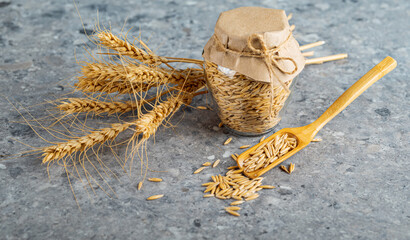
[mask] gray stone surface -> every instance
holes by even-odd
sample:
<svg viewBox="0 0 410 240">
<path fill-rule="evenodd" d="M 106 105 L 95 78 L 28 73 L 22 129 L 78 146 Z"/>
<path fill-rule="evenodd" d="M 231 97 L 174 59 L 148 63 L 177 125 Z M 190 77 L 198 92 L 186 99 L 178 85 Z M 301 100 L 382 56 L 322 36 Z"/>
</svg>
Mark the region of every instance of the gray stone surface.
<svg viewBox="0 0 410 240">
<path fill-rule="evenodd" d="M 97 15 L 101 23 L 119 33 L 126 18 L 125 30 L 133 27 L 129 34 L 137 36 L 141 29 L 142 36 L 161 55 L 200 58 L 202 48 L 212 33 L 219 12 L 241 6 L 252 5 L 284 9 L 294 14 L 292 21 L 296 25 L 295 36 L 303 44 L 323 39 L 329 44 L 315 49 L 318 56 L 344 52 L 349 53 L 349 59 L 315 66 L 307 66 L 300 76 L 289 105 L 278 128 L 304 125 L 314 120 L 347 88 L 374 65 L 389 54 L 399 62 L 396 70 L 374 85 L 322 130 L 319 134 L 323 142 L 312 144 L 290 159 L 297 165 L 294 174 L 288 175 L 276 168 L 267 174 L 264 183 L 279 186 L 276 190 L 263 191 L 257 200 L 244 204 L 240 219 L 228 215 L 222 210 L 228 203 L 213 199 L 202 199 L 202 184 L 212 174 L 224 173 L 224 168 L 233 164 L 227 155 L 238 151 L 239 145 L 256 143 L 258 139 L 233 136 L 233 142 L 227 146 L 220 145 L 229 135 L 216 128 L 218 118 L 214 112 L 189 109 L 177 114 L 174 119 L 175 128 L 162 128 L 147 148 L 151 169 L 168 172 L 149 172 L 148 177 L 162 177 L 165 181 L 161 183 L 147 183 L 142 191 L 136 190 L 140 170 L 138 158 L 131 178 L 124 174 L 108 150 L 101 157 L 119 177 L 106 178 L 116 194 L 109 197 L 95 184 L 90 187 L 75 178 L 71 182 L 81 210 L 77 207 L 63 167 L 51 166 L 50 179 L 38 155 L 20 156 L 13 155 L 30 149 L 19 142 L 39 147 L 47 145 L 26 125 L 17 110 L 27 117 L 26 108 L 36 117 L 47 116 L 47 106 L 38 104 L 61 97 L 71 91 L 66 84 L 79 69 L 74 58 L 84 59 L 83 45 L 89 44 L 72 1 L 40 1 L 2 0 L 0 4 L 0 92 L 3 99 L 0 103 L 0 170 L 0 239 L 406 239 L 410 238 L 409 173 L 409 97 L 410 35 L 409 30 L 410 1 L 352 0 L 328 1 L 243 1 L 164 1 L 80 1 L 78 7 L 87 32 L 91 32 Z M 222 160 L 221 168 L 207 170 L 202 174 L 192 176 L 192 171 L 213 156 Z M 147 195 L 165 193 L 164 199 L 152 202 L 145 201 Z M 206 97 L 197 97 L 192 105 L 206 105 Z M 9 98 L 15 108 L 4 97 Z"/>
</svg>

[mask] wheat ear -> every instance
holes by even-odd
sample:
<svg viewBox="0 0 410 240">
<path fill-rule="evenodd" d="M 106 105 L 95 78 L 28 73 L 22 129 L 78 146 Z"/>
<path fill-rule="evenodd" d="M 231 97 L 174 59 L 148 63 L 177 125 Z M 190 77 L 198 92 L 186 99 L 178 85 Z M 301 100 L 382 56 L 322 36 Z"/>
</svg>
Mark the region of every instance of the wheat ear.
<svg viewBox="0 0 410 240">
<path fill-rule="evenodd" d="M 178 84 L 182 82 L 186 79 L 188 73 L 190 73 L 191 77 L 196 76 L 200 76 L 204 75 L 203 71 L 198 69 L 193 69 L 175 70 L 173 71 L 160 68 L 154 68 L 148 67 L 144 65 L 136 65 L 131 63 L 126 65 L 119 64 L 97 63 L 89 63 L 81 67 L 83 68 L 81 70 L 82 75 L 86 78 L 93 79 L 97 79 L 100 81 L 128 81 L 134 83 L 161 83 Z"/>
<path fill-rule="evenodd" d="M 75 88 L 78 90 L 91 93 L 91 92 L 112 93 L 126 94 L 130 93 L 141 92 L 145 92 L 152 88 L 158 86 L 154 84 L 132 84 L 122 81 L 99 81 L 94 79 L 84 78 L 79 78 L 78 82 L 74 84 Z"/>
<path fill-rule="evenodd" d="M 147 139 L 156 132 L 157 129 L 168 116 L 172 113 L 177 111 L 183 104 L 188 105 L 191 103 L 193 97 L 194 97 L 193 93 L 197 91 L 204 86 L 204 81 L 195 81 L 197 82 L 192 82 L 183 87 L 182 90 L 176 93 L 164 102 L 155 107 L 155 110 L 150 112 L 137 121 L 136 126 L 136 131 L 143 134 L 143 139 Z"/>
<path fill-rule="evenodd" d="M 124 66 L 120 64 L 88 63 L 82 67 L 81 75 L 75 85 L 77 89 L 86 92 L 104 92 L 109 93 L 118 92 L 122 94 L 137 92 L 146 91 L 152 87 L 156 87 L 163 84 L 180 84 L 186 81 L 186 79 L 192 79 L 203 78 L 204 74 L 201 69 L 192 69 L 190 68 L 182 70 L 167 70 L 159 68 L 153 68 L 141 65 L 139 66 L 133 64 L 129 64 Z"/>
<path fill-rule="evenodd" d="M 88 112 L 93 112 L 97 114 L 101 114 L 106 113 L 108 114 L 123 113 L 131 111 L 137 108 L 139 105 L 134 102 L 136 101 L 124 101 L 126 102 L 117 101 L 107 102 L 92 100 L 85 98 L 69 98 L 63 101 L 56 107 L 60 110 L 65 112 L 69 114 L 75 113 Z"/>
<path fill-rule="evenodd" d="M 85 136 L 73 139 L 66 142 L 59 143 L 45 148 L 43 148 L 43 163 L 47 163 L 56 160 L 60 159 L 68 155 L 81 151 L 85 151 L 89 149 L 97 144 L 107 142 L 105 141 L 111 140 L 117 137 L 119 133 L 125 131 L 132 123 L 115 123 L 109 127 L 93 131 L 89 134 Z"/>
<path fill-rule="evenodd" d="M 121 55 L 127 56 L 137 60 L 145 64 L 152 65 L 157 65 L 168 62 L 167 58 L 160 57 L 153 54 L 149 54 L 141 48 L 138 48 L 126 41 L 121 39 L 113 34 L 109 31 L 101 31 L 96 35 L 101 44 L 106 47 L 113 50 L 117 51 Z"/>
<path fill-rule="evenodd" d="M 47 163 L 52 161 L 61 159 L 77 152 L 84 152 L 96 145 L 101 144 L 114 139 L 122 132 L 129 128 L 130 126 L 135 125 L 136 127 L 136 134 L 143 134 L 143 139 L 146 140 L 151 136 L 166 118 L 174 112 L 177 111 L 182 104 L 189 104 L 194 96 L 193 93 L 203 87 L 204 85 L 203 81 L 197 81 L 188 84 L 179 91 L 179 94 L 175 93 L 167 100 L 156 105 L 153 109 L 136 120 L 132 122 L 118 123 L 112 124 L 111 127 L 105 128 L 99 130 L 93 131 L 88 135 L 72 139 L 66 142 L 59 143 L 42 149 L 43 155 L 43 163 Z"/>
</svg>

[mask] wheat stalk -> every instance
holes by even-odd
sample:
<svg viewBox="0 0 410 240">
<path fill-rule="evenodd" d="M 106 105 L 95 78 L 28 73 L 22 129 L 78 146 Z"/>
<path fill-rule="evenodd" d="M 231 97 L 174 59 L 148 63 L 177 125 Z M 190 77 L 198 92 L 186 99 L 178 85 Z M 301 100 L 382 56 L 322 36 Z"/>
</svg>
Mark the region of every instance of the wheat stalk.
<svg viewBox="0 0 410 240">
<path fill-rule="evenodd" d="M 106 102 L 93 100 L 85 98 L 69 98 L 63 101 L 56 107 L 60 110 L 65 112 L 69 114 L 75 113 L 88 112 L 93 112 L 97 114 L 108 113 L 106 114 L 123 113 L 128 112 L 134 110 L 139 106 L 133 101 L 128 101 L 124 102 L 118 101 Z"/>
<path fill-rule="evenodd" d="M 147 140 L 152 135 L 156 132 L 157 129 L 168 116 L 175 112 L 184 104 L 190 104 L 194 95 L 192 94 L 204 86 L 204 81 L 197 81 L 189 84 L 184 87 L 165 101 L 158 104 L 150 111 L 142 116 L 138 119 L 132 122 L 118 123 L 113 124 L 109 127 L 90 132 L 88 135 L 72 139 L 68 141 L 59 143 L 42 149 L 43 155 L 43 163 L 48 163 L 52 161 L 61 159 L 77 152 L 84 152 L 96 145 L 101 144 L 114 139 L 122 132 L 134 125 L 136 133 L 134 136 L 139 134 L 143 134 L 143 141 Z"/>
<path fill-rule="evenodd" d="M 145 51 L 140 48 L 138 48 L 126 41 L 121 39 L 108 31 L 101 31 L 96 35 L 101 44 L 106 47 L 113 50 L 117 51 L 121 55 L 127 56 L 136 59 L 141 62 L 150 65 L 157 65 L 168 62 L 167 58 L 160 57 L 153 54 L 149 54 Z"/>
</svg>

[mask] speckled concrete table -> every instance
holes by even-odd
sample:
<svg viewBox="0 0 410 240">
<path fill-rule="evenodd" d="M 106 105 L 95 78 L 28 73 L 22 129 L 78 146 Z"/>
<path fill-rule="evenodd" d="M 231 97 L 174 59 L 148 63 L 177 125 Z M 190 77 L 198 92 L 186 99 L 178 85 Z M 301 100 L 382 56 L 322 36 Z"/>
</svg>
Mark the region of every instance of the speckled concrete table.
<svg viewBox="0 0 410 240">
<path fill-rule="evenodd" d="M 219 12 L 241 6 L 250 5 L 284 9 L 295 14 L 291 22 L 296 25 L 295 35 L 301 44 L 325 39 L 327 45 L 315 49 L 318 56 L 344 52 L 349 53 L 349 59 L 315 66 L 309 66 L 302 72 L 293 93 L 293 100 L 289 105 L 278 128 L 306 125 L 315 119 L 345 90 L 375 64 L 389 54 L 399 62 L 396 70 L 374 85 L 321 131 L 322 142 L 311 145 L 290 159 L 296 164 L 296 171 L 290 176 L 276 168 L 267 174 L 264 183 L 277 186 L 275 190 L 264 191 L 257 200 L 244 204 L 239 219 L 228 215 L 222 210 L 228 203 L 215 199 L 203 199 L 201 184 L 213 174 L 223 174 L 225 167 L 232 165 L 229 155 L 237 151 L 240 145 L 257 143 L 258 139 L 234 136 L 231 144 L 223 147 L 221 143 L 230 135 L 215 126 L 219 123 L 216 113 L 206 110 L 185 109 L 174 117 L 175 128 L 163 128 L 157 132 L 155 142 L 150 141 L 148 151 L 151 169 L 165 172 L 149 172 L 150 177 L 163 177 L 164 183 L 147 183 L 141 192 L 136 190 L 139 179 L 139 166 L 131 177 L 121 173 L 121 169 L 109 153 L 101 156 L 120 177 L 107 179 L 116 194 L 109 197 L 94 185 L 86 191 L 82 182 L 73 178 L 72 183 L 81 211 L 77 205 L 62 167 L 52 167 L 49 178 L 39 156 L 9 156 L 30 149 L 19 142 L 37 146 L 46 146 L 22 120 L 20 115 L 5 98 L 6 96 L 26 117 L 25 108 L 38 109 L 31 113 L 37 118 L 45 115 L 36 104 L 61 97 L 71 91 L 64 82 L 79 70 L 74 58 L 84 59 L 83 45 L 89 44 L 72 1 L 40 1 L 2 0 L 0 4 L 0 91 L 2 100 L 0 104 L 0 158 L 7 158 L 0 162 L 0 239 L 410 239 L 409 174 L 409 72 L 410 32 L 408 28 L 410 20 L 410 2 L 405 0 L 385 1 L 358 0 L 318 1 L 245 1 L 241 3 L 234 1 L 130 1 L 79 1 L 78 6 L 87 32 L 91 31 L 98 13 L 100 22 L 118 32 L 127 18 L 125 29 L 133 28 L 128 34 L 138 36 L 140 29 L 143 37 L 161 55 L 201 58 L 202 48 L 212 33 Z M 198 175 L 192 175 L 193 170 L 209 159 L 222 159 L 221 166 Z M 166 196 L 158 201 L 146 202 L 145 197 L 162 192 Z M 194 99 L 193 106 L 206 104 L 205 96 Z"/>
</svg>

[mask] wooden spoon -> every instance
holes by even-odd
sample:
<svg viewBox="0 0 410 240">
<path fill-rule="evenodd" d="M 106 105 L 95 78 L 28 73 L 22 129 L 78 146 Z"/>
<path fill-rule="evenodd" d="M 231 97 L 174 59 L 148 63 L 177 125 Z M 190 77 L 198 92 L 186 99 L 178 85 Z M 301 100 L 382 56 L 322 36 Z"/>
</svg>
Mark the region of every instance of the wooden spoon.
<svg viewBox="0 0 410 240">
<path fill-rule="evenodd" d="M 286 128 L 279 131 L 269 137 L 241 154 L 237 159 L 237 163 L 240 168 L 243 169 L 243 163 L 245 159 L 249 158 L 249 154 L 259 147 L 260 145 L 270 141 L 278 135 L 287 134 L 297 139 L 297 146 L 293 149 L 267 166 L 267 167 L 250 172 L 244 172 L 245 175 L 251 178 L 255 178 L 258 177 L 284 161 L 308 145 L 312 140 L 320 129 L 324 126 L 351 103 L 368 88 L 377 81 L 396 67 L 397 63 L 394 59 L 388 56 L 368 72 L 356 82 L 339 97 L 317 120 L 310 124 L 302 127 L 294 128 Z"/>
</svg>

